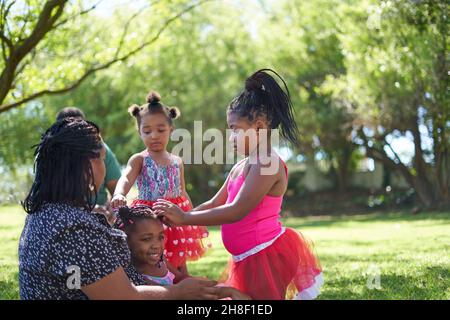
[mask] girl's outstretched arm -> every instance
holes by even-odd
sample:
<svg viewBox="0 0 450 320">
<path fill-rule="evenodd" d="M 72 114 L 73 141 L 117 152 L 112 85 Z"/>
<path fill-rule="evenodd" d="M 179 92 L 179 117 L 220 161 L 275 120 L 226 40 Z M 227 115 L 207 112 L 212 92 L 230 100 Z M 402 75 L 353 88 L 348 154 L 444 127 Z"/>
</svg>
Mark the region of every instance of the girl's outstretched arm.
<svg viewBox="0 0 450 320">
<path fill-rule="evenodd" d="M 215 195 L 214 197 L 200 205 L 194 208 L 192 211 L 200 211 L 208 209 L 216 208 L 217 207 L 225 204 L 228 196 L 227 188 L 227 184 L 229 179 L 229 175 L 226 180 L 220 189 Z"/>
<path fill-rule="evenodd" d="M 222 205 L 214 208 L 191 212 L 186 214 L 177 206 L 167 201 L 161 199 L 154 205 L 154 209 L 162 216 L 164 216 L 165 221 L 177 225 L 202 225 L 206 226 L 227 224 L 239 221 L 247 215 L 262 199 L 280 179 L 280 171 L 272 175 L 266 175 L 262 174 L 262 169 L 267 167 L 259 163 L 251 166 L 244 183 L 236 197 L 232 203 Z"/>
<path fill-rule="evenodd" d="M 186 279 L 174 285 L 165 287 L 158 285 L 148 285 L 136 286 L 131 283 L 123 268 L 119 267 L 117 270 L 97 281 L 88 285 L 81 287 L 81 290 L 92 300 L 134 300 L 159 300 L 202 299 L 218 299 L 219 293 L 219 289 L 214 286 L 218 283 L 215 281 L 195 278 Z"/>
<path fill-rule="evenodd" d="M 143 158 L 141 154 L 135 154 L 130 158 L 128 162 L 125 170 L 118 181 L 112 198 L 111 203 L 112 208 L 116 208 L 123 205 L 126 205 L 126 196 L 130 190 L 140 172 L 142 167 Z"/>
<path fill-rule="evenodd" d="M 228 195 L 227 186 L 230 178 L 233 174 L 234 170 L 239 167 L 239 166 L 241 162 L 238 162 L 231 170 L 226 179 L 224 183 L 220 189 L 215 195 L 214 197 L 200 205 L 194 208 L 192 211 L 200 211 L 208 209 L 216 208 L 217 207 L 225 204 L 228 197 Z"/>
</svg>

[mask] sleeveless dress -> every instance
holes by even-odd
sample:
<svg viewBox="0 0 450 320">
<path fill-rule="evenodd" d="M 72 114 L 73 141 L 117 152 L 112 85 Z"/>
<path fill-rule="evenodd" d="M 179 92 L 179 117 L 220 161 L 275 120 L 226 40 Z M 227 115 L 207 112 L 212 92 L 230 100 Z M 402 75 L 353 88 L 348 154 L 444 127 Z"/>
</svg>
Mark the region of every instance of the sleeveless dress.
<svg viewBox="0 0 450 320">
<path fill-rule="evenodd" d="M 265 195 L 255 208 L 248 213 L 243 219 L 235 223 L 225 224 L 221 226 L 222 239 L 225 247 L 232 255 L 227 268 L 222 276 L 226 284 L 246 293 L 254 299 L 261 300 L 307 299 L 315 299 L 318 294 L 323 283 L 322 270 L 317 257 L 313 254 L 312 243 L 307 240 L 298 232 L 293 229 L 283 227 L 279 220 L 283 196 L 273 196 Z M 227 186 L 228 196 L 226 203 L 231 203 L 239 192 L 245 180 L 243 171 L 238 177 L 229 181 Z M 287 165 L 283 164 L 287 175 Z"/>
<path fill-rule="evenodd" d="M 171 159 L 169 165 L 161 166 L 156 163 L 149 154 L 147 150 L 142 152 L 143 158 L 143 163 L 141 171 L 136 181 L 137 186 L 139 193 L 138 198 L 133 201 L 131 206 L 144 205 L 152 207 L 158 199 L 164 199 L 178 205 L 184 211 L 188 211 L 192 209 L 190 202 L 186 197 L 182 195 L 180 164 L 173 155 L 170 155 Z M 169 263 L 176 268 L 188 261 L 193 261 L 197 260 L 204 255 L 206 251 L 212 245 L 206 240 L 209 234 L 207 228 L 203 226 L 193 226 L 171 227 L 165 226 L 165 247 L 164 254 Z"/>
<path fill-rule="evenodd" d="M 162 277 L 153 276 L 144 274 L 143 276 L 144 278 L 157 283 L 162 286 L 169 286 L 174 284 L 175 275 L 171 272 L 168 270 L 166 275 Z"/>
</svg>

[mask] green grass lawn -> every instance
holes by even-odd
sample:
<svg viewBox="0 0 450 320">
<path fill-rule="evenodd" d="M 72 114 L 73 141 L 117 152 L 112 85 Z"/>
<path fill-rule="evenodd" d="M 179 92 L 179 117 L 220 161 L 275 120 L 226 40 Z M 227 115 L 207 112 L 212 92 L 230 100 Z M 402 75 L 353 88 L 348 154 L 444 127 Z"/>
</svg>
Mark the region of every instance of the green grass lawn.
<svg viewBox="0 0 450 320">
<path fill-rule="evenodd" d="M 328 216 L 284 219 L 284 224 L 300 231 L 315 242 L 315 249 L 320 258 L 324 271 L 325 283 L 319 299 L 450 299 L 450 213 L 424 213 L 417 215 L 411 215 L 407 213 L 381 213 L 367 215 L 332 217 Z M 18 299 L 18 277 L 17 246 L 25 215 L 19 206 L 0 207 L 0 299 Z M 188 264 L 192 274 L 218 279 L 228 259 L 228 255 L 221 242 L 219 228 L 211 228 L 211 238 L 214 248 L 200 261 Z M 380 273 L 380 289 L 369 289 L 367 284 L 370 276 L 377 268 Z"/>
</svg>

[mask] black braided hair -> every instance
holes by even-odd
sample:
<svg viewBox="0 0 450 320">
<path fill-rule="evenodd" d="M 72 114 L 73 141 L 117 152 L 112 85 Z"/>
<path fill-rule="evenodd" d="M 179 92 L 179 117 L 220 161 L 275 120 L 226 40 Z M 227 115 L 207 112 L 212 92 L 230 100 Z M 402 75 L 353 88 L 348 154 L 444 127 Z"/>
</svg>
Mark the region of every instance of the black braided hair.
<svg viewBox="0 0 450 320">
<path fill-rule="evenodd" d="M 131 105 L 128 109 L 130 115 L 136 118 L 137 126 L 139 130 L 141 119 L 145 114 L 153 114 L 160 113 L 165 115 L 170 126 L 174 125 L 173 124 L 173 120 L 178 118 L 181 113 L 177 107 L 171 107 L 164 105 L 161 101 L 161 97 L 159 93 L 155 91 L 152 91 L 148 94 L 146 100 L 148 102 L 140 106 L 136 104 Z"/>
<path fill-rule="evenodd" d="M 158 221 L 162 224 L 161 218 L 160 220 L 157 216 L 149 206 L 141 205 L 131 207 L 125 206 L 120 207 L 118 211 L 118 217 L 116 221 L 114 226 L 127 232 L 137 223 L 140 221 L 147 219 Z M 159 269 L 160 268 L 165 256 L 161 254 L 158 264 Z"/>
<path fill-rule="evenodd" d="M 66 107 L 59 111 L 56 117 L 56 121 L 62 120 L 62 119 L 70 117 L 74 117 L 84 119 L 86 119 L 85 115 L 81 109 L 74 107 Z"/>
<path fill-rule="evenodd" d="M 280 136 L 289 141 L 296 146 L 299 144 L 299 133 L 297 125 L 294 119 L 293 108 L 288 88 L 284 80 L 278 73 L 271 69 L 260 69 L 246 79 L 245 88 L 238 96 L 233 99 L 228 107 L 228 113 L 235 113 L 240 117 L 245 117 L 251 122 L 255 121 L 258 117 L 265 116 L 268 122 L 271 130 L 280 127 Z M 275 74 L 282 82 L 286 91 L 283 90 L 272 76 L 268 72 Z"/>
<path fill-rule="evenodd" d="M 34 213 L 45 203 L 64 203 L 85 208 L 91 212 L 95 204 L 97 190 L 94 181 L 94 177 L 90 159 L 98 158 L 103 145 L 98 126 L 92 122 L 77 118 L 68 117 L 56 122 L 43 134 L 39 144 L 35 145 L 35 158 L 34 167 L 35 177 L 30 190 L 22 205 L 25 211 L 30 214 Z"/>
<path fill-rule="evenodd" d="M 149 206 L 141 205 L 131 207 L 125 206 L 120 207 L 118 211 L 118 218 L 115 223 L 118 228 L 122 229 L 126 229 L 132 226 L 141 220 L 148 219 L 156 220 L 161 222 L 161 221 Z"/>
</svg>

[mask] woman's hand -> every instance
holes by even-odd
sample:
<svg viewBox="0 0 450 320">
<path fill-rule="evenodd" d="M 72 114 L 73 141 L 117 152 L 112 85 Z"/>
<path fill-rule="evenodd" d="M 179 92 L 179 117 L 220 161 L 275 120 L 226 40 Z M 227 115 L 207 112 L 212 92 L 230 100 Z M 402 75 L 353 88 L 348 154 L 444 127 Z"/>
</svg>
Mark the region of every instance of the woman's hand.
<svg viewBox="0 0 450 320">
<path fill-rule="evenodd" d="M 158 217 L 163 217 L 163 222 L 169 225 L 182 225 L 187 224 L 187 215 L 176 205 L 170 202 L 163 199 L 159 199 L 153 206 L 153 208 Z"/>
<path fill-rule="evenodd" d="M 112 209 L 108 206 L 110 205 L 106 206 L 95 205 L 93 212 L 95 213 L 104 215 L 110 225 L 113 225 L 116 219 L 115 215 L 112 211 Z"/>
<path fill-rule="evenodd" d="M 219 291 L 219 298 L 221 299 L 225 299 L 230 298 L 233 300 L 251 300 L 251 297 L 248 295 L 232 287 L 224 286 L 223 284 L 219 284 L 217 287 Z"/>
<path fill-rule="evenodd" d="M 169 299 L 180 300 L 217 300 L 219 297 L 219 288 L 214 286 L 218 283 L 215 281 L 204 278 L 195 278 L 191 277 L 183 280 L 176 284 L 170 287 L 172 295 Z"/>
<path fill-rule="evenodd" d="M 126 299 L 135 300 L 154 300 L 209 299 L 218 299 L 219 295 L 216 281 L 214 281 L 204 278 L 189 278 L 181 281 L 177 284 L 171 286 L 151 285 L 144 285 L 136 286 L 131 283 L 122 266 L 117 269 L 117 270 L 97 281 L 88 285 L 81 287 L 81 290 L 92 300 L 122 300 Z"/>
<path fill-rule="evenodd" d="M 115 209 L 119 208 L 119 207 L 127 205 L 127 201 L 125 196 L 121 194 L 115 194 L 111 200 L 111 204 L 110 202 L 112 208 Z"/>
<path fill-rule="evenodd" d="M 238 290 L 233 288 L 233 290 L 231 290 L 231 294 L 230 296 L 232 300 L 252 300 L 250 296 Z"/>
</svg>

